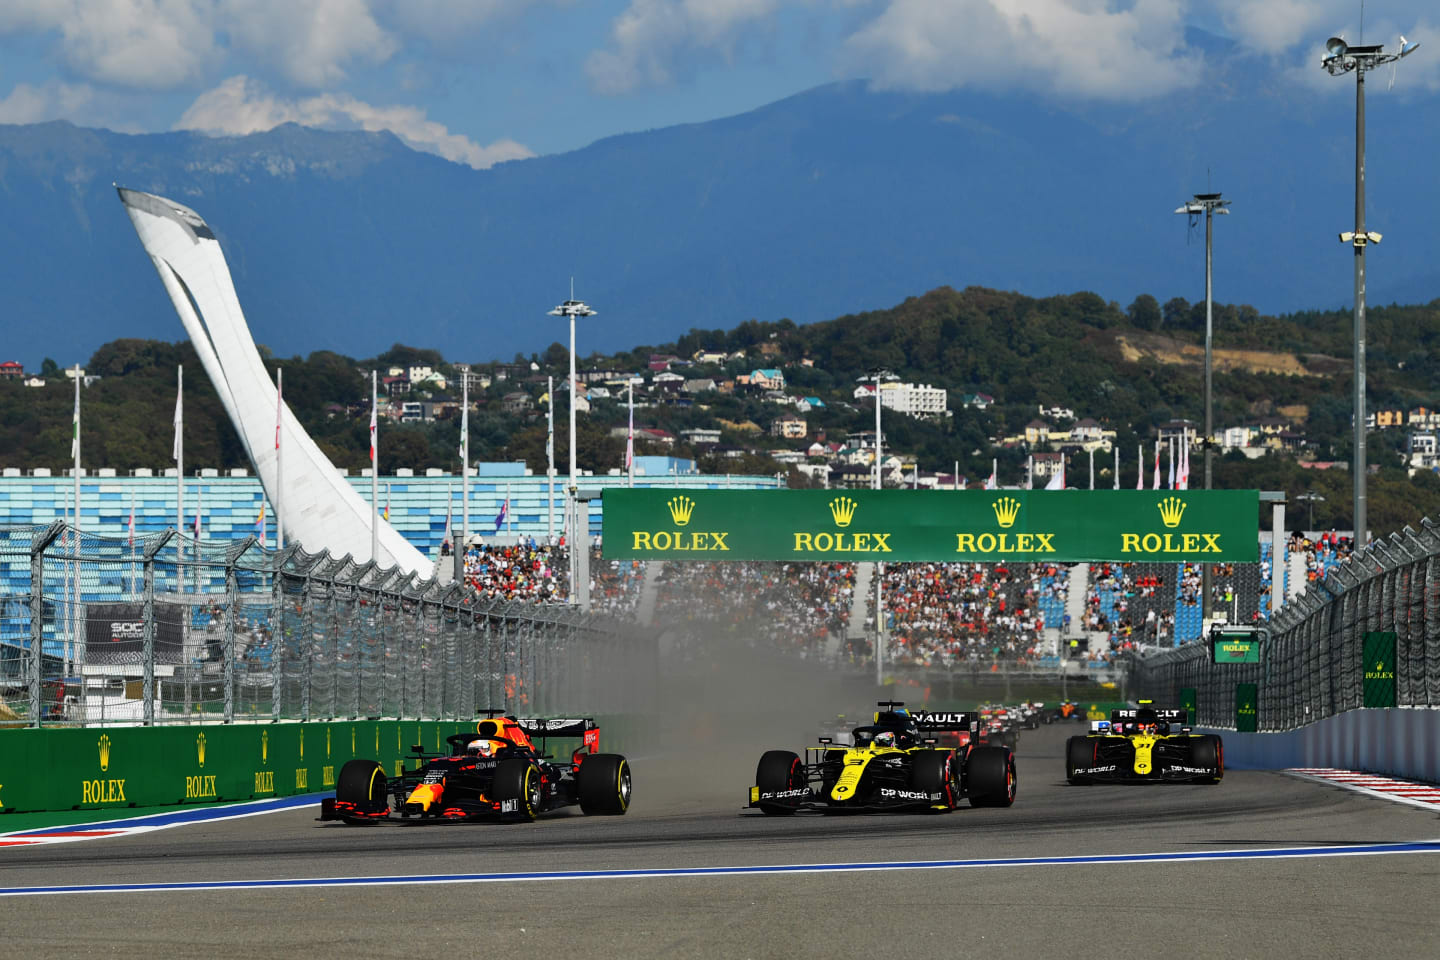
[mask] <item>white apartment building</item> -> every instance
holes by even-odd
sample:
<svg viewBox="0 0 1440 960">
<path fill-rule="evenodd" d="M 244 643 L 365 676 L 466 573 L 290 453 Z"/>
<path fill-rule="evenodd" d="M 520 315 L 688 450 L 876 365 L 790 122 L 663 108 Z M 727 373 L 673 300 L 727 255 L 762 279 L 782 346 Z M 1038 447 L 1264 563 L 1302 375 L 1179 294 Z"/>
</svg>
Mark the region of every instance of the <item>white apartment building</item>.
<svg viewBox="0 0 1440 960">
<path fill-rule="evenodd" d="M 947 390 L 931 386 L 907 383 L 881 383 L 881 403 L 883 408 L 916 417 L 943 417 L 947 415 Z"/>
</svg>

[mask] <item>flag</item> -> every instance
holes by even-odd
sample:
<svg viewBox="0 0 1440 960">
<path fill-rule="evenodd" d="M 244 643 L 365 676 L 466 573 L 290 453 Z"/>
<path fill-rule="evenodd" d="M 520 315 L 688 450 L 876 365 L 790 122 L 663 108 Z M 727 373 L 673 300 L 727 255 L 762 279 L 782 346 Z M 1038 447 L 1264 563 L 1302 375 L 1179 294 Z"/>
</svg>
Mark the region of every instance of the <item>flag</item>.
<svg viewBox="0 0 1440 960">
<path fill-rule="evenodd" d="M 1063 490 L 1065 487 L 1065 465 L 1063 455 L 1059 462 L 1059 467 L 1050 477 L 1044 489 L 1049 490 Z"/>
<path fill-rule="evenodd" d="M 1168 488 L 1172 490 L 1176 488 L 1176 465 L 1175 461 L 1176 455 L 1173 434 L 1169 441 L 1168 472 Z"/>
<path fill-rule="evenodd" d="M 281 441 L 281 431 L 283 412 L 282 386 L 281 371 L 277 370 L 277 412 L 275 442 L 275 449 L 280 451 Z"/>
<path fill-rule="evenodd" d="M 382 512 L 382 517 L 387 523 L 390 518 L 390 486 L 387 482 L 386 489 L 386 501 L 385 506 Z"/>
<path fill-rule="evenodd" d="M 132 493 L 128 525 L 128 544 L 132 549 L 134 545 L 135 523 L 135 503 L 133 491 Z"/>
<path fill-rule="evenodd" d="M 79 437 L 80 423 L 80 405 L 78 385 L 79 383 L 79 372 L 77 366 L 76 373 L 76 382 L 77 386 L 74 403 L 72 430 L 72 443 L 71 454 L 72 458 L 78 458 L 80 453 L 80 441 Z"/>
<path fill-rule="evenodd" d="M 997 477 L 997 467 L 998 461 L 992 458 L 992 472 L 986 481 L 985 485 L 985 489 L 990 490 L 994 490 L 998 488 Z"/>
<path fill-rule="evenodd" d="M 1180 462 L 1177 474 L 1177 489 L 1188 490 L 1189 478 L 1189 439 L 1187 430 L 1183 434 L 1180 452 Z"/>
<path fill-rule="evenodd" d="M 372 390 L 372 405 L 370 417 L 369 430 L 370 445 L 369 454 L 372 472 L 375 470 L 377 462 L 377 408 L 378 404 L 374 393 Z"/>
<path fill-rule="evenodd" d="M 256 525 L 258 532 L 258 538 L 259 544 L 263 547 L 266 543 L 265 503 L 265 500 L 261 499 L 259 513 Z"/>
<path fill-rule="evenodd" d="M 1144 465 L 1143 444 L 1139 444 L 1137 451 L 1137 490 L 1144 490 Z"/>
<path fill-rule="evenodd" d="M 505 522 L 508 515 L 508 498 L 503 501 L 494 521 L 495 531 L 498 533 L 502 526 Z"/>
<path fill-rule="evenodd" d="M 1152 489 L 1161 489 L 1160 466 L 1160 445 L 1158 440 L 1155 445 L 1155 455 L 1152 486 Z"/>
<path fill-rule="evenodd" d="M 172 448 L 172 459 L 178 463 L 181 455 L 181 444 L 183 424 L 183 392 L 181 387 L 177 386 L 177 396 L 173 420 L 174 432 L 174 438 Z"/>
<path fill-rule="evenodd" d="M 201 491 L 197 488 L 196 495 L 196 512 L 194 520 L 193 530 L 194 538 L 198 540 L 201 535 L 201 526 L 202 496 Z"/>
</svg>

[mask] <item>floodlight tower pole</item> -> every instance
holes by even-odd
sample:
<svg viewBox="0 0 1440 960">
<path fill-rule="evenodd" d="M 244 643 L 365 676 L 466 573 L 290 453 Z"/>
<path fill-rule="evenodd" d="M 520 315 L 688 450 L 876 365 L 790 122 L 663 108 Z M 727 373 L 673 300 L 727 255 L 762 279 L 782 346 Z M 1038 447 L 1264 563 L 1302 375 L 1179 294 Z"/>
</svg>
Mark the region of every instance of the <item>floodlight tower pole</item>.
<svg viewBox="0 0 1440 960">
<path fill-rule="evenodd" d="M 1380 234 L 1366 231 L 1365 215 L 1365 73 L 1382 65 L 1395 62 L 1414 52 L 1420 44 L 1400 38 L 1400 51 L 1395 54 L 1384 53 L 1382 44 L 1352 46 L 1337 35 L 1326 42 L 1327 55 L 1322 61 L 1322 67 L 1334 77 L 1354 71 L 1356 78 L 1355 214 L 1353 230 L 1340 233 L 1340 241 L 1354 247 L 1354 310 L 1353 331 L 1354 345 L 1353 452 L 1352 456 L 1354 537 L 1357 548 L 1367 542 L 1368 520 L 1367 514 L 1366 385 L 1365 362 L 1366 340 L 1366 298 L 1365 251 L 1368 244 L 1380 242 Z"/>
<path fill-rule="evenodd" d="M 574 603 L 579 589 L 578 579 L 580 566 L 577 557 L 578 525 L 582 523 L 588 524 L 588 505 L 582 508 L 577 498 L 578 493 L 576 447 L 576 376 L 575 320 L 577 316 L 589 317 L 598 313 L 586 304 L 573 298 L 573 280 L 571 298 L 550 311 L 548 315 L 569 317 L 569 485 L 568 489 L 569 505 L 567 516 L 573 517 L 569 530 L 570 602 Z"/>
<path fill-rule="evenodd" d="M 873 477 L 873 490 L 882 490 L 881 383 L 898 379 L 891 372 L 882 368 L 871 369 L 869 376 L 859 378 L 862 382 L 867 380 L 873 384 L 875 399 L 875 469 Z M 884 562 L 875 562 L 875 643 L 874 656 L 877 686 L 883 685 L 885 651 L 883 587 Z"/>
<path fill-rule="evenodd" d="M 1213 379 L 1213 215 L 1228 214 L 1229 201 L 1222 200 L 1219 193 L 1195 194 L 1191 201 L 1176 210 L 1177 214 L 1196 216 L 1203 212 L 1205 219 L 1205 294 L 1206 310 L 1204 360 L 1204 420 L 1203 457 L 1204 489 L 1212 490 Z M 1208 563 L 1202 563 L 1202 622 L 1207 621 L 1211 615 L 1212 566 Z"/>
</svg>

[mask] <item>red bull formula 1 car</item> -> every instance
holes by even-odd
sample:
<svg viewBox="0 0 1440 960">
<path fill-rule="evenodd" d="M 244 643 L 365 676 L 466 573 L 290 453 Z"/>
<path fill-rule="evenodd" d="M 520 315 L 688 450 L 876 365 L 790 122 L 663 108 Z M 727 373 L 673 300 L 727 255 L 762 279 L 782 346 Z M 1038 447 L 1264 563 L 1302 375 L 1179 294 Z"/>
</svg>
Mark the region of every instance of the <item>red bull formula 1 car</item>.
<svg viewBox="0 0 1440 960">
<path fill-rule="evenodd" d="M 1090 735 L 1068 738 L 1066 754 L 1066 776 L 1071 784 L 1086 784 L 1098 782 L 1182 782 L 1218 784 L 1223 776 L 1223 744 L 1220 736 L 1193 734 L 1186 724 L 1188 716 L 1186 710 L 1158 709 L 1141 700 L 1138 709 L 1112 709 L 1110 720 L 1093 721 Z"/>
<path fill-rule="evenodd" d="M 1016 796 L 1016 778 L 1013 754 L 1007 748 L 977 746 L 979 719 L 974 713 L 909 713 L 900 702 L 881 702 L 873 725 L 854 728 L 851 745 L 839 745 L 824 736 L 817 747 L 807 748 L 805 760 L 792 751 L 768 750 L 757 765 L 756 785 L 751 788 L 747 805 L 769 815 L 787 815 L 803 810 L 827 812 L 922 810 L 938 812 L 952 810 L 968 797 L 971 806 L 1011 806 Z M 940 746 L 940 735 L 963 733 L 964 747 Z"/>
<path fill-rule="evenodd" d="M 321 819 L 357 824 L 389 820 L 475 820 L 534 821 L 541 813 L 577 804 L 585 814 L 625 814 L 631 798 L 631 772 L 625 756 L 597 752 L 600 731 L 592 719 L 522 719 L 495 713 L 476 724 L 476 733 L 449 736 L 450 754 L 427 753 L 419 746 L 412 747 L 413 766 L 394 779 L 387 778 L 382 766 L 374 760 L 352 759 L 341 768 L 334 797 L 322 799 Z M 580 737 L 583 745 L 565 762 L 556 762 L 545 750 L 547 738 Z"/>
</svg>

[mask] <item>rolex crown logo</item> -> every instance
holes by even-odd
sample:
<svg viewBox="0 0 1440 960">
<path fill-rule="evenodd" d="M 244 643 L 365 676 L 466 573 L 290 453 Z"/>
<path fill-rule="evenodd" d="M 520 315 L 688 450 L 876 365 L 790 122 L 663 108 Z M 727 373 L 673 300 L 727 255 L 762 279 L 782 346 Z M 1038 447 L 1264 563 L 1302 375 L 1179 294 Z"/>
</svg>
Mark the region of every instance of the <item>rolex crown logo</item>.
<svg viewBox="0 0 1440 960">
<path fill-rule="evenodd" d="M 1167 528 L 1173 528 L 1179 525 L 1187 506 L 1180 498 L 1172 496 L 1162 499 L 1157 505 L 1161 514 L 1162 521 Z"/>
<path fill-rule="evenodd" d="M 103 772 L 107 771 L 109 763 L 111 750 L 111 741 L 108 734 L 102 734 L 98 742 L 100 767 Z"/>
<path fill-rule="evenodd" d="M 1012 526 L 1017 518 L 1021 505 L 1017 499 L 1007 496 L 999 499 L 992 504 L 992 508 L 995 514 L 998 525 L 1003 528 L 1008 528 Z"/>
<path fill-rule="evenodd" d="M 673 521 L 677 526 L 684 526 L 689 523 L 695 507 L 695 501 L 687 496 L 681 495 L 672 498 L 666 503 Z"/>
<path fill-rule="evenodd" d="M 199 733 L 196 740 L 198 764 L 202 769 L 205 763 L 206 745 L 206 738 L 204 733 Z"/>
<path fill-rule="evenodd" d="M 1375 672 L 1380 673 L 1384 671 L 1384 664 L 1383 660 L 1379 660 L 1376 664 Z"/>
<path fill-rule="evenodd" d="M 268 762 L 268 731 L 263 731 L 261 740 L 262 754 L 262 763 Z"/>
<path fill-rule="evenodd" d="M 859 504 L 852 498 L 842 496 L 836 498 L 829 503 L 829 507 L 836 525 L 841 528 L 849 527 Z"/>
</svg>

